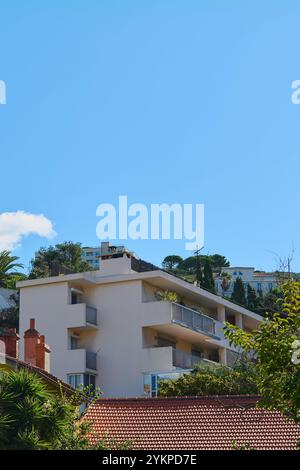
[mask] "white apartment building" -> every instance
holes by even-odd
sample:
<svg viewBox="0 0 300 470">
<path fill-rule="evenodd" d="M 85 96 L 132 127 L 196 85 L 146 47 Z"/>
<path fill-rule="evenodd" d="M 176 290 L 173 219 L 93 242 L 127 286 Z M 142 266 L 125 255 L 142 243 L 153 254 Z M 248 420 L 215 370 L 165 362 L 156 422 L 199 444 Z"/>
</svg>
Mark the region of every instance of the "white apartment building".
<svg viewBox="0 0 300 470">
<path fill-rule="evenodd" d="M 248 283 L 257 293 L 261 292 L 265 294 L 276 287 L 278 283 L 278 273 L 261 271 L 256 271 L 254 267 L 225 267 L 221 269 L 223 273 L 228 273 L 230 276 L 230 280 L 226 289 L 224 292 L 225 295 L 230 297 L 233 291 L 233 287 L 237 277 L 240 277 L 243 282 L 246 291 Z M 215 285 L 217 294 L 221 295 L 223 294 L 222 283 L 222 276 L 215 277 Z"/>
<path fill-rule="evenodd" d="M 175 377 L 190 370 L 198 362 L 215 366 L 221 363 L 231 365 L 236 359 L 238 352 L 230 347 L 223 334 L 224 321 L 228 320 L 248 331 L 256 329 L 261 321 L 260 316 L 138 259 L 127 252 L 102 260 L 99 271 L 66 275 L 20 282 L 20 333 L 21 341 L 31 319 L 35 319 L 36 328 L 44 334 L 51 349 L 51 373 L 74 386 L 81 384 L 94 384 L 102 389 L 105 397 L 156 396 L 159 378 Z M 164 291 L 176 293 L 179 299 L 176 303 L 159 299 Z M 19 351 L 24 351 L 21 343 Z"/>
</svg>

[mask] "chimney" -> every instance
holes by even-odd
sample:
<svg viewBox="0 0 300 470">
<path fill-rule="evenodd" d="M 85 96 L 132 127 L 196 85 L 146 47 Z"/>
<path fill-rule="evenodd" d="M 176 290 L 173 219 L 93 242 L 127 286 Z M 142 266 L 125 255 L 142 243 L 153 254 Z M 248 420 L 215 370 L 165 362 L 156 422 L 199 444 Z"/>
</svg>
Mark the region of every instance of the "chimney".
<svg viewBox="0 0 300 470">
<path fill-rule="evenodd" d="M 5 355 L 15 358 L 18 358 L 19 352 L 18 343 L 19 339 L 19 335 L 17 333 L 15 328 L 3 327 L 5 328 L 0 328 L 0 339 L 4 344 L 4 351 L 3 351 Z"/>
<path fill-rule="evenodd" d="M 47 371 L 48 373 L 50 370 L 50 353 L 51 351 L 49 347 L 45 342 L 45 336 L 41 335 L 35 328 L 35 319 L 30 319 L 30 328 L 24 332 L 24 358 L 25 362 L 38 367 Z"/>
</svg>

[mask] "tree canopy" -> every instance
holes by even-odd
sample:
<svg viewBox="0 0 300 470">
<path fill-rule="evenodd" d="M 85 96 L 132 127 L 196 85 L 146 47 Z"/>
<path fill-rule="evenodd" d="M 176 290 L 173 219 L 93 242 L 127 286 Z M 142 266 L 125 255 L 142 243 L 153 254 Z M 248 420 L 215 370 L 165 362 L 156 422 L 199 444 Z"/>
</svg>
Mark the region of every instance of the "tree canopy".
<svg viewBox="0 0 300 470">
<path fill-rule="evenodd" d="M 251 361 L 241 361 L 232 368 L 225 366 L 214 367 L 206 366 L 198 366 L 189 374 L 185 374 L 175 380 L 162 380 L 159 384 L 159 394 L 162 396 L 197 396 L 220 395 L 227 395 L 250 394 L 257 393 L 256 376 L 254 366 Z"/>
<path fill-rule="evenodd" d="M 130 443 L 125 441 L 118 445 L 112 439 L 105 436 L 97 436 L 97 441 L 95 445 L 89 444 L 88 435 L 91 431 L 89 424 L 83 423 L 80 419 L 78 400 L 78 394 L 72 397 L 66 397 L 62 392 L 53 392 L 49 390 L 45 382 L 36 374 L 21 368 L 17 373 L 13 371 L 0 371 L 0 450 L 101 450 L 115 448 L 126 449 L 130 448 Z"/>
<path fill-rule="evenodd" d="M 9 251 L 4 250 L 0 252 L 0 287 L 9 288 L 14 288 L 15 286 L 16 280 L 26 277 L 23 273 L 18 272 L 18 269 L 22 269 L 23 265 L 17 261 L 20 259 L 16 256 L 12 256 Z"/>
<path fill-rule="evenodd" d="M 236 303 L 243 306 L 246 306 L 246 294 L 243 282 L 241 278 L 239 277 L 237 277 L 234 283 L 233 290 L 231 297 L 231 300 Z"/>
<path fill-rule="evenodd" d="M 177 255 L 168 255 L 170 256 L 165 257 L 162 263 L 162 267 L 165 269 L 169 270 L 173 270 L 177 268 L 178 268 L 178 266 L 183 260 L 183 258 Z"/>
<path fill-rule="evenodd" d="M 221 268 L 230 266 L 230 263 L 225 256 L 218 254 L 211 255 L 190 256 L 184 259 L 177 255 L 170 255 L 164 258 L 162 263 L 162 267 L 185 279 L 186 280 L 192 282 L 196 281 L 203 287 L 213 292 L 215 291 L 214 278 L 214 274 L 220 274 Z"/>
<path fill-rule="evenodd" d="M 255 353 L 256 357 L 257 387 L 261 397 L 260 404 L 267 409 L 276 409 L 296 421 L 300 421 L 300 304 L 300 282 L 289 279 L 282 287 L 283 296 L 279 311 L 263 321 L 257 330 L 249 333 L 233 325 L 227 323 L 225 329 L 225 335 L 231 344 L 242 347 L 244 351 Z"/>
<path fill-rule="evenodd" d="M 83 251 L 80 243 L 76 243 L 69 241 L 46 248 L 40 248 L 31 262 L 31 270 L 29 276 L 30 279 L 46 277 L 63 273 L 73 273 L 91 271 L 93 269 L 89 263 L 83 260 Z"/>
<path fill-rule="evenodd" d="M 207 256 L 204 261 L 203 273 L 203 277 L 201 287 L 203 287 L 213 293 L 215 292 L 215 287 L 211 262 L 211 259 Z"/>
</svg>

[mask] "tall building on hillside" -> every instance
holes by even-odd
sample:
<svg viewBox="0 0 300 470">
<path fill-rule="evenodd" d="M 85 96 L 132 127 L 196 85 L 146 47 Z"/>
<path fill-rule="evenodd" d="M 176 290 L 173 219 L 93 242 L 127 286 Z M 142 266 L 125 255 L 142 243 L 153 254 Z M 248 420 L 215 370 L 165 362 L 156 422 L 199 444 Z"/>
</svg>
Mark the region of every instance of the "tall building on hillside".
<svg viewBox="0 0 300 470">
<path fill-rule="evenodd" d="M 233 291 L 233 287 L 235 282 L 238 277 L 240 277 L 246 289 L 248 284 L 255 289 L 257 293 L 261 292 L 264 294 L 277 287 L 278 283 L 278 273 L 272 272 L 256 271 L 254 267 L 226 267 L 222 269 L 222 273 L 228 273 L 230 277 L 226 286 L 226 291 L 222 287 L 222 275 L 215 277 L 215 285 L 217 294 L 221 295 L 224 293 L 225 295 L 230 297 Z"/>
<path fill-rule="evenodd" d="M 131 253 L 124 245 L 119 246 L 115 246 L 109 242 L 101 242 L 101 246 L 95 247 L 83 247 L 83 259 L 89 263 L 93 269 L 100 269 L 100 259 L 106 259 L 110 257 L 114 257 L 122 255 L 124 253 Z M 136 257 L 133 253 L 132 254 Z"/>
<path fill-rule="evenodd" d="M 83 260 L 88 262 L 94 270 L 95 269 L 99 269 L 100 263 L 101 247 L 99 246 L 97 247 L 84 247 L 82 248 L 83 252 Z"/>
<path fill-rule="evenodd" d="M 37 329 L 44 332 L 52 348 L 51 372 L 73 386 L 93 384 L 102 388 L 105 397 L 156 396 L 160 379 L 177 377 L 191 370 L 197 362 L 217 368 L 219 364 L 234 365 L 241 351 L 230 346 L 223 333 L 224 322 L 228 321 L 248 331 L 256 329 L 261 321 L 260 316 L 219 296 L 200 288 L 135 257 L 132 253 L 108 245 L 103 247 L 99 270 L 86 273 L 69 274 L 20 282 L 20 331 L 21 341 L 31 318 L 35 318 Z M 170 300 L 170 293 L 178 295 L 176 302 Z"/>
</svg>

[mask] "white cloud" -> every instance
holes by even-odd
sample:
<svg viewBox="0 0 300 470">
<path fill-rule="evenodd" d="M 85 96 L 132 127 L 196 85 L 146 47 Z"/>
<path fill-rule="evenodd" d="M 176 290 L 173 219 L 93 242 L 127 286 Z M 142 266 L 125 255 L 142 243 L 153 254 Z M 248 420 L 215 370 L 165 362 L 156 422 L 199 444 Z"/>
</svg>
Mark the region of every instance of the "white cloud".
<svg viewBox="0 0 300 470">
<path fill-rule="evenodd" d="M 57 234 L 54 230 L 52 222 L 43 215 L 37 215 L 20 211 L 16 212 L 10 212 L 0 213 L 0 250 L 12 250 L 19 246 L 22 237 L 32 234 L 36 234 L 42 237 L 51 238 Z"/>
</svg>

